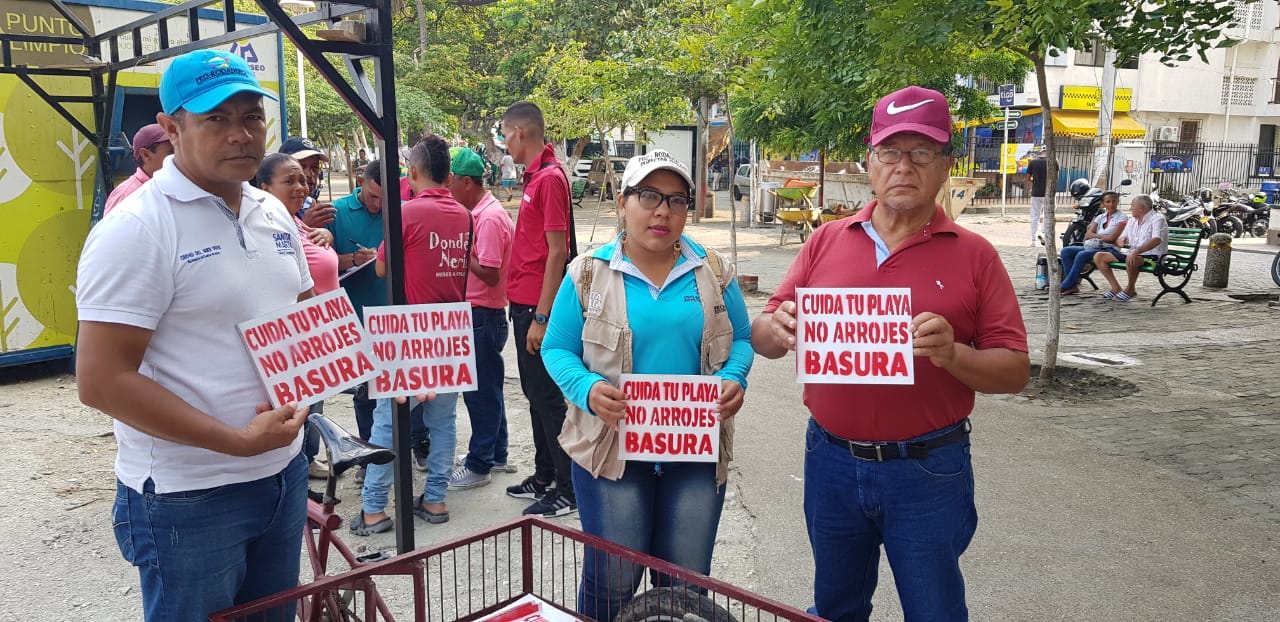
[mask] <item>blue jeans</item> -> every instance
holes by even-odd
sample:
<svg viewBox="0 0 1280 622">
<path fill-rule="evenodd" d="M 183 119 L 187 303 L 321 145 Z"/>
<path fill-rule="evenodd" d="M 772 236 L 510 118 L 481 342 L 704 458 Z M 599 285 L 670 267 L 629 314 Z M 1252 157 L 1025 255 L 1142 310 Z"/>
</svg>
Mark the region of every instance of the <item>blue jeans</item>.
<svg viewBox="0 0 1280 622">
<path fill-rule="evenodd" d="M 509 306 L 521 386 L 523 392 L 529 402 L 533 436 L 535 445 L 535 480 L 545 484 L 554 482 L 559 492 L 570 499 L 574 498 L 573 480 L 570 466 L 572 462 L 557 440 L 564 423 L 567 410 L 565 399 L 559 387 L 550 376 L 540 355 L 529 353 L 526 348 L 527 335 L 535 317 L 535 307 L 512 302 Z"/>
<path fill-rule="evenodd" d="M 715 484 L 715 463 L 652 463 L 628 461 L 623 477 L 616 481 L 595 477 L 576 463 L 571 466 L 582 528 L 585 532 L 654 556 L 702 574 L 709 574 L 713 549 L 725 494 L 725 486 Z M 631 599 L 642 580 L 644 568 L 587 547 L 583 575 L 578 594 L 578 612 L 594 620 L 611 621 Z M 672 585 L 671 577 L 652 572 L 651 582 L 657 587 Z"/>
<path fill-rule="evenodd" d="M 1066 269 L 1062 280 L 1061 289 L 1067 289 L 1078 286 L 1084 267 L 1092 262 L 1094 255 L 1103 250 L 1114 250 L 1108 246 L 1089 248 L 1082 246 L 1066 246 L 1060 252 L 1061 263 Z"/>
<path fill-rule="evenodd" d="M 411 413 L 411 419 L 421 419 L 430 434 L 430 449 L 428 455 L 428 470 L 423 497 L 428 503 L 442 503 L 445 498 L 449 476 L 451 472 L 456 440 L 455 409 L 458 397 L 457 393 L 437 394 L 437 399 L 423 403 L 420 411 L 416 408 Z M 366 515 L 385 511 L 388 503 L 388 492 L 394 479 L 393 462 L 385 465 L 368 464 L 362 492 L 363 496 L 362 505 Z M 378 399 L 374 414 L 374 423 L 370 443 L 384 447 L 392 447 L 392 399 Z"/>
<path fill-rule="evenodd" d="M 376 400 L 367 397 L 367 383 L 358 386 L 357 390 L 353 397 L 353 407 L 357 424 L 359 437 L 364 440 L 372 442 L 371 440 Z M 426 447 L 428 440 L 428 434 L 420 415 L 422 406 L 416 403 L 413 407 L 414 415 L 410 418 L 411 428 L 411 447 L 421 450 Z"/>
<path fill-rule="evenodd" d="M 495 309 L 473 306 L 472 311 L 477 377 L 477 390 L 465 393 L 463 397 L 470 419 L 472 431 L 466 462 L 467 468 L 476 473 L 487 474 L 492 470 L 494 464 L 506 464 L 508 460 L 508 441 L 504 394 L 505 371 L 502 351 L 508 338 L 509 329 L 505 309 Z"/>
<path fill-rule="evenodd" d="M 257 480 L 207 489 L 155 494 L 153 481 L 147 480 L 140 494 L 117 481 L 117 492 L 113 508 L 113 530 L 123 558 L 139 569 L 145 619 L 149 621 L 205 621 L 210 613 L 296 587 L 299 573 L 301 538 L 306 517 L 307 461 L 299 453 L 280 474 Z M 262 619 L 286 621 L 294 618 L 293 604 L 275 610 Z"/>
<path fill-rule="evenodd" d="M 975 532 L 977 522 L 969 438 L 930 451 L 926 459 L 896 459 L 879 462 L 857 459 L 847 448 L 831 443 L 818 425 L 811 419 L 806 437 L 804 500 L 806 524 L 815 561 L 815 613 L 833 622 L 866 621 L 870 617 L 877 580 L 881 543 L 890 562 L 906 622 L 939 622 L 968 620 L 959 560 Z M 944 434 L 952 428 L 945 428 L 911 440 L 923 440 Z"/>
</svg>

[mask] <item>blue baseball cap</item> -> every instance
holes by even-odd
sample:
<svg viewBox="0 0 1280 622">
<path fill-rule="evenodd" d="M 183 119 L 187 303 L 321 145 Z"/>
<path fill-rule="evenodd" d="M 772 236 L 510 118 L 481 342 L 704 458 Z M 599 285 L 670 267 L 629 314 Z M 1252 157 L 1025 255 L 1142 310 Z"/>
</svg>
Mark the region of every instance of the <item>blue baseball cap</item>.
<svg viewBox="0 0 1280 622">
<path fill-rule="evenodd" d="M 171 115 L 180 108 L 199 115 L 210 111 L 232 96 L 242 92 L 252 92 L 277 101 L 277 96 L 261 86 L 245 60 L 238 55 L 218 50 L 199 50 L 182 55 L 174 59 L 161 77 L 160 94 L 163 112 Z"/>
</svg>

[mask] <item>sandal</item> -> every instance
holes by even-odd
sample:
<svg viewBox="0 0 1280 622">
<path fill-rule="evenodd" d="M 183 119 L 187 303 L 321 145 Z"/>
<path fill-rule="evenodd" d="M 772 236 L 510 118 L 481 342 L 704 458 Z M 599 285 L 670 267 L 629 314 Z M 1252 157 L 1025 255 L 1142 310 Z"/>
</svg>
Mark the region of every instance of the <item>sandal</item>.
<svg viewBox="0 0 1280 622">
<path fill-rule="evenodd" d="M 1101 294 L 1101 298 L 1108 300 L 1112 300 L 1116 298 L 1116 293 L 1114 292 L 1108 291 Z"/>
<path fill-rule="evenodd" d="M 361 536 L 368 536 L 373 534 L 386 532 L 392 530 L 394 526 L 392 518 L 385 518 L 372 525 L 366 524 L 363 510 L 352 521 L 350 525 L 350 530 L 354 535 Z"/>
<path fill-rule="evenodd" d="M 1073 295 L 1079 292 L 1079 287 L 1070 287 L 1060 291 L 1060 295 Z"/>
<path fill-rule="evenodd" d="M 1131 295 L 1126 293 L 1122 291 L 1114 295 L 1115 300 L 1124 302 L 1132 299 L 1137 295 Z"/>
<path fill-rule="evenodd" d="M 449 521 L 449 514 L 447 511 L 440 513 L 433 512 L 422 507 L 423 498 L 419 497 L 413 511 L 414 515 L 419 518 L 430 524 L 441 524 Z"/>
</svg>

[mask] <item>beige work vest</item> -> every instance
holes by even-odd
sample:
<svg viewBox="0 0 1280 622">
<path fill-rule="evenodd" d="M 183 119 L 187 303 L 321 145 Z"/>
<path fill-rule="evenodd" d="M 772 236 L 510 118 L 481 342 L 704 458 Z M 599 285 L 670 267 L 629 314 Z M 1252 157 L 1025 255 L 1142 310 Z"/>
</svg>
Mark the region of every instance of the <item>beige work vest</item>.
<svg viewBox="0 0 1280 622">
<path fill-rule="evenodd" d="M 615 386 L 619 385 L 620 374 L 632 372 L 632 332 L 629 327 L 623 273 L 609 269 L 608 260 L 595 258 L 588 254 L 577 257 L 567 268 L 577 291 L 581 292 L 584 261 L 594 261 L 590 291 L 584 298 L 583 361 L 587 369 L 602 376 Z M 597 417 L 570 401 L 559 441 L 569 457 L 594 476 L 614 480 L 622 477 L 627 463 L 619 458 L 618 434 L 600 421 Z M 733 328 L 727 312 L 720 284 L 704 258 L 704 264 L 694 270 L 697 287 L 703 308 L 704 322 L 700 352 L 701 374 L 712 375 L 727 361 L 733 342 Z M 721 421 L 719 457 L 716 472 L 717 486 L 727 481 L 728 464 L 731 459 L 734 419 Z M 717 253 L 722 269 L 722 282 L 727 283 L 734 278 L 734 266 Z M 717 252 L 708 248 L 708 254 Z"/>
</svg>

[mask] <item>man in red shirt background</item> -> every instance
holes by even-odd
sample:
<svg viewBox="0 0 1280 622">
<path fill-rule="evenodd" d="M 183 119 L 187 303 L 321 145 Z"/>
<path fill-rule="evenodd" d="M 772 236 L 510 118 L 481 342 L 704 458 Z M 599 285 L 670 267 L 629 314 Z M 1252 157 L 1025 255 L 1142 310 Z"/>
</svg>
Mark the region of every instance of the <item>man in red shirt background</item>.
<svg viewBox="0 0 1280 622">
<path fill-rule="evenodd" d="M 850 219 L 819 228 L 804 246 L 761 315 L 753 322 L 752 345 L 759 354 L 775 359 L 796 348 L 796 288 L 908 288 L 911 293 L 911 324 L 915 376 L 913 385 L 805 384 L 804 401 L 812 416 L 806 437 L 804 509 L 815 565 L 815 612 L 832 621 L 868 620 L 883 543 L 907 620 L 966 620 L 968 616 L 959 559 L 975 532 L 977 520 L 969 445 L 970 415 L 976 393 L 1013 393 L 1025 387 L 1030 371 L 1025 328 L 1009 276 L 992 244 L 955 224 L 935 202 L 952 166 L 950 107 L 941 92 L 910 86 L 882 98 L 874 108 L 868 162 L 876 200 Z"/>
<path fill-rule="evenodd" d="M 455 200 L 448 190 L 450 160 L 447 143 L 438 136 L 428 136 L 412 148 L 409 158 L 409 178 L 415 197 L 401 206 L 405 274 L 404 287 L 408 304 L 465 302 L 468 256 L 472 222 L 470 212 Z M 423 494 L 414 502 L 414 514 L 432 525 L 450 520 L 445 500 L 456 440 L 455 409 L 459 393 L 439 393 L 435 399 L 423 403 L 421 413 L 430 441 L 427 459 L 428 470 Z M 362 510 L 350 523 L 350 530 L 357 535 L 379 533 L 393 529 L 392 519 L 385 513 L 393 477 L 392 465 L 368 465 L 362 491 Z M 383 447 L 392 447 L 392 399 L 377 399 L 370 442 Z M 375 268 L 379 278 L 387 275 L 385 242 L 379 247 Z"/>
<path fill-rule="evenodd" d="M 570 459 L 560 445 L 558 439 L 566 414 L 565 398 L 544 367 L 540 351 L 553 301 L 563 278 L 565 266 L 570 255 L 567 232 L 570 226 L 569 184 L 551 145 L 544 142 L 545 123 L 541 110 L 532 102 L 520 101 L 507 108 L 502 117 L 501 128 L 509 152 L 517 163 L 525 164 L 524 190 L 517 217 L 507 291 L 522 390 L 529 401 L 535 447 L 535 472 L 520 484 L 508 488 L 507 493 L 515 498 L 536 499 L 523 513 L 545 516 L 561 516 L 577 510 L 570 469 Z"/>
<path fill-rule="evenodd" d="M 163 128 L 157 122 L 139 128 L 133 139 L 132 152 L 137 165 L 135 172 L 110 193 L 104 205 L 104 216 L 126 197 L 132 194 L 151 178 L 154 173 L 161 168 L 165 157 L 174 153 L 169 137 Z"/>
</svg>

